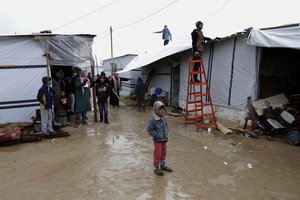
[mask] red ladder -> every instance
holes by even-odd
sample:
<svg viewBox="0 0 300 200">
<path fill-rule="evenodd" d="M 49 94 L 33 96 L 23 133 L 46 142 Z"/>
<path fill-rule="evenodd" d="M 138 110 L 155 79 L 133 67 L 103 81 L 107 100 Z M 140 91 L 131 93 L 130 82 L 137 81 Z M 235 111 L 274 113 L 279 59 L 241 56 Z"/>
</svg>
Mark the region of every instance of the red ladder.
<svg viewBox="0 0 300 200">
<path fill-rule="evenodd" d="M 185 124 L 191 121 L 195 121 L 196 125 L 197 131 L 202 128 L 207 127 L 217 127 L 212 100 L 211 99 L 210 92 L 206 76 L 204 65 L 202 59 L 198 60 L 189 60 L 189 70 L 188 83 L 186 103 Z M 199 71 L 194 71 L 194 65 L 199 63 L 200 67 L 199 66 Z M 194 82 L 194 75 L 198 75 L 200 81 Z"/>
</svg>

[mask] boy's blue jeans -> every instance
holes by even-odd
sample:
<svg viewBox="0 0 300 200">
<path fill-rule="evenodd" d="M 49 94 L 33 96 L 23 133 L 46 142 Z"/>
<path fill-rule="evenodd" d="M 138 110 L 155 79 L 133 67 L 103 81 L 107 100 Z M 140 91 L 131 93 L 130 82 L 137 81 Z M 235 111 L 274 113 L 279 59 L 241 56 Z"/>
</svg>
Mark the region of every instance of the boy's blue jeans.
<svg viewBox="0 0 300 200">
<path fill-rule="evenodd" d="M 108 119 L 108 103 L 107 99 L 106 101 L 99 101 L 98 99 L 98 103 L 100 115 L 100 121 L 103 121 L 103 118 L 106 122 Z"/>
</svg>

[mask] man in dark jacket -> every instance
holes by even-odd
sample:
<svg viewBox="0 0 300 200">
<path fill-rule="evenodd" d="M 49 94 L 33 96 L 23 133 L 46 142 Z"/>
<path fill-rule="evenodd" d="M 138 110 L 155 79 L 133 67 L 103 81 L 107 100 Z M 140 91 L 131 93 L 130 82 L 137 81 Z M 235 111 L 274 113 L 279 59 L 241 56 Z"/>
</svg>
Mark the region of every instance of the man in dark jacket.
<svg viewBox="0 0 300 200">
<path fill-rule="evenodd" d="M 109 97 L 110 93 L 108 84 L 105 80 L 105 76 L 104 75 L 100 75 L 100 76 L 96 81 L 96 95 L 98 99 L 98 103 L 100 115 L 100 122 L 103 122 L 103 118 L 106 124 L 109 124 L 108 119 L 108 103 L 107 98 Z"/>
<path fill-rule="evenodd" d="M 144 83 L 141 77 L 138 77 L 137 82 L 135 89 L 135 93 L 137 97 L 137 101 L 138 111 L 142 111 L 141 110 L 142 107 L 145 112 L 145 98 L 146 88 Z"/>
<path fill-rule="evenodd" d="M 203 27 L 203 23 L 201 21 L 197 21 L 199 22 L 196 22 L 196 27 L 191 34 L 192 40 L 192 44 L 193 60 L 198 60 L 202 58 L 202 53 L 204 48 L 204 44 L 205 46 L 206 42 L 212 40 L 209 38 L 204 36 L 202 31 Z M 193 71 L 198 71 L 200 66 L 200 63 L 196 63 L 195 62 Z M 194 74 L 194 80 L 195 82 L 199 82 L 199 80 L 197 78 L 197 74 Z"/>
<path fill-rule="evenodd" d="M 52 126 L 52 118 L 53 120 L 52 112 L 53 92 L 51 86 L 50 88 L 51 82 L 51 78 L 49 77 L 43 77 L 42 80 L 43 84 L 41 88 L 39 90 L 37 95 L 37 99 L 40 103 L 41 123 L 41 127 L 43 134 L 48 135 L 50 132 L 50 134 L 54 133 Z"/>
</svg>

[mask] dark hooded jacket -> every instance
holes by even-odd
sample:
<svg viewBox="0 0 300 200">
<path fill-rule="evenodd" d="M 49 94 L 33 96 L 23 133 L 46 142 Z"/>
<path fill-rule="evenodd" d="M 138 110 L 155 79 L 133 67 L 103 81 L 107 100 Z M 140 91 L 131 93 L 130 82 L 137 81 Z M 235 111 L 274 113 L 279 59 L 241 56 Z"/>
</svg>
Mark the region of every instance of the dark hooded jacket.
<svg viewBox="0 0 300 200">
<path fill-rule="evenodd" d="M 40 108 L 43 109 L 51 109 L 52 107 L 53 96 L 53 92 L 52 88 L 48 85 L 48 81 L 52 80 L 51 79 L 50 77 L 43 77 L 42 82 L 43 82 L 43 86 L 39 89 L 37 96 L 37 99 L 40 103 Z"/>
<path fill-rule="evenodd" d="M 205 41 L 210 41 L 211 39 L 207 37 L 204 36 L 202 30 L 194 29 L 192 33 L 191 32 L 192 42 L 192 48 L 193 52 L 203 52 L 205 43 L 207 42 Z"/>
<path fill-rule="evenodd" d="M 153 141 L 156 142 L 167 142 L 168 140 L 168 136 L 169 130 L 167 120 L 167 111 L 164 104 L 160 101 L 156 101 L 153 106 L 153 118 L 149 120 L 147 130 L 148 134 L 153 137 Z M 165 110 L 165 115 L 161 117 L 159 115 L 159 109 L 162 107 L 162 105 Z"/>
<path fill-rule="evenodd" d="M 146 88 L 144 83 L 141 77 L 138 77 L 137 82 L 135 89 L 135 94 L 136 94 L 138 98 L 143 99 L 145 99 Z"/>
<path fill-rule="evenodd" d="M 100 78 L 102 75 L 96 80 L 96 95 L 98 99 L 98 101 L 104 102 L 107 101 L 108 96 L 109 98 L 110 93 L 108 84 L 105 80 L 105 78 L 103 75 L 104 79 L 104 82 L 102 82 L 101 83 Z"/>
</svg>

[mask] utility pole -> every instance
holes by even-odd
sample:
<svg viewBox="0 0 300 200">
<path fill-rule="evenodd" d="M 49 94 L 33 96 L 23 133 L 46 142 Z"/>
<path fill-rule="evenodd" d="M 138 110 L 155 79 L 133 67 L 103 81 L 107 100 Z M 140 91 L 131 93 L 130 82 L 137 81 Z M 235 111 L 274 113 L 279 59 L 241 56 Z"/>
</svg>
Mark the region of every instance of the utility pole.
<svg viewBox="0 0 300 200">
<path fill-rule="evenodd" d="M 111 58 L 113 58 L 113 44 L 112 31 L 112 26 L 110 26 L 110 30 L 111 44 Z"/>
</svg>

